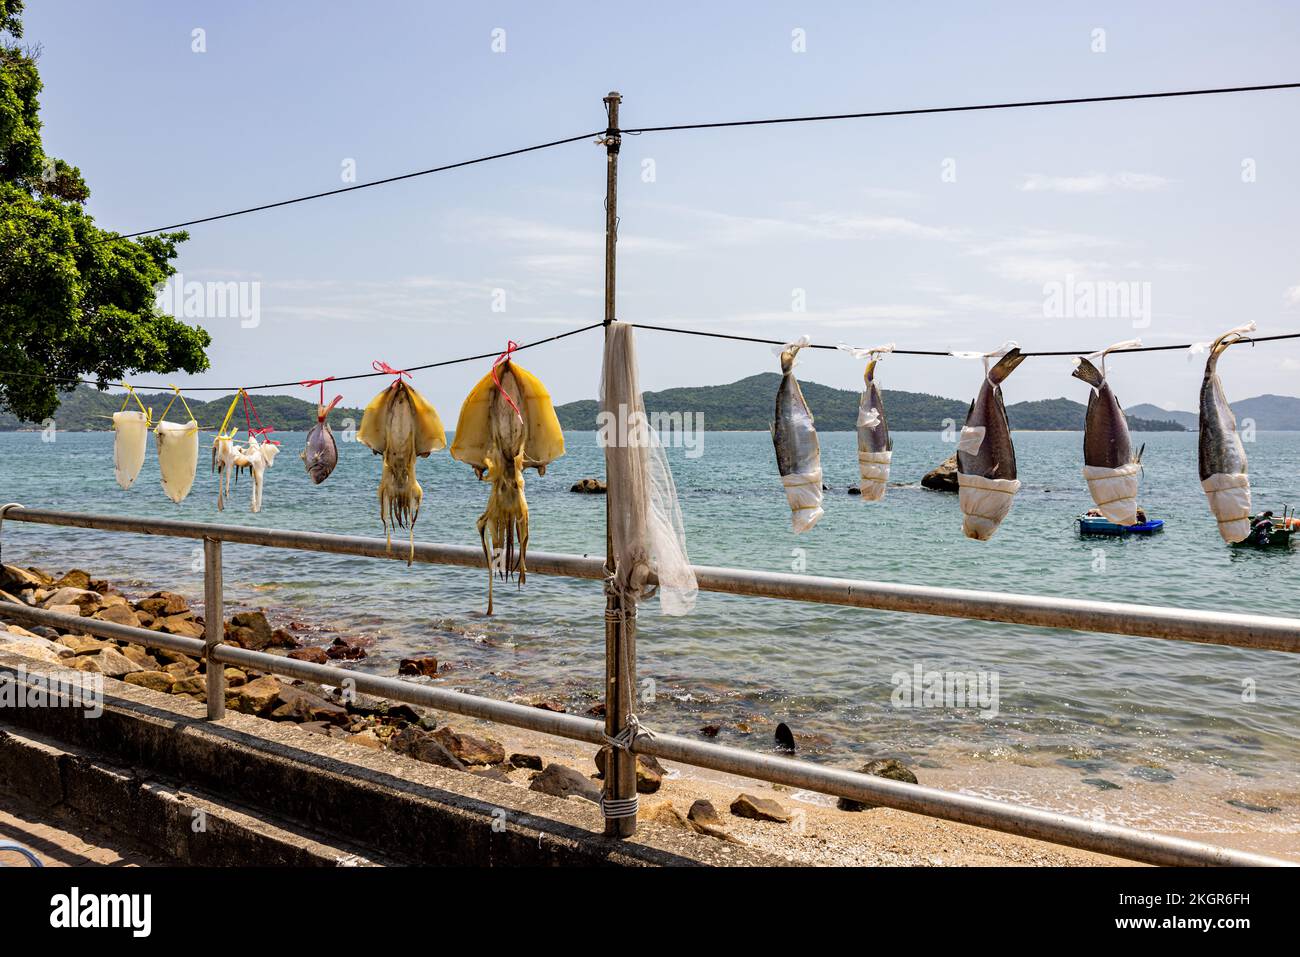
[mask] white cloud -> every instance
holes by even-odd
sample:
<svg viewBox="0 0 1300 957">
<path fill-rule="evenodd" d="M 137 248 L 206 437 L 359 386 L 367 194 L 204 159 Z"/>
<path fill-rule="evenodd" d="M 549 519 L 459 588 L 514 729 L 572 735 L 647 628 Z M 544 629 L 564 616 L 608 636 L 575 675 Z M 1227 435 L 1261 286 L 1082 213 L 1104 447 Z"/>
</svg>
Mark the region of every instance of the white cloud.
<svg viewBox="0 0 1300 957">
<path fill-rule="evenodd" d="M 1020 189 L 1027 192 L 1098 193 L 1121 191 L 1150 191 L 1164 189 L 1172 183 L 1170 179 L 1154 174 L 1121 171 L 1116 173 L 1091 173 L 1078 176 L 1050 176 L 1042 174 L 1029 174 Z"/>
</svg>

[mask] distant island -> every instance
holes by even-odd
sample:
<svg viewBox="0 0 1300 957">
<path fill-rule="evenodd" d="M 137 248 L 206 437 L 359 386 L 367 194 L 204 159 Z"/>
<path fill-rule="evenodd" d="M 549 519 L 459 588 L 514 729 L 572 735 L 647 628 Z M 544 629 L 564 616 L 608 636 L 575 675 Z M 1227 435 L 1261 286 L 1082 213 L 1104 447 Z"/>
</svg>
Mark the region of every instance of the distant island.
<svg viewBox="0 0 1300 957">
<path fill-rule="evenodd" d="M 111 431 L 113 413 L 120 411 L 125 397 L 123 393 L 102 392 L 90 385 L 79 385 L 74 391 L 64 397 L 53 419 L 58 431 Z M 316 400 L 305 400 L 289 396 L 254 394 L 254 406 L 262 422 L 279 432 L 306 431 L 315 425 L 317 405 Z M 235 394 L 227 394 L 206 401 L 185 397 L 200 426 L 220 427 Z M 159 417 L 173 397 L 170 393 L 137 393 L 144 405 Z M 22 422 L 6 410 L 0 410 L 0 432 L 42 428 L 40 423 Z M 345 417 L 351 417 L 359 424 L 362 410 L 340 407 L 332 411 L 332 422 L 336 423 Z M 232 418 L 233 427 L 244 428 L 245 417 L 241 404 Z M 172 421 L 181 422 L 185 412 L 178 401 L 168 416 Z M 128 409 L 139 409 L 132 401 Z"/>
<path fill-rule="evenodd" d="M 701 413 L 706 431 L 768 431 L 780 375 L 766 371 L 726 385 L 671 389 L 643 394 L 647 413 Z M 949 418 L 959 426 L 965 419 L 970 402 L 928 394 L 882 389 L 887 421 L 893 431 L 939 431 Z M 1086 405 L 1067 398 L 1020 402 L 1007 407 L 1013 429 L 1049 431 L 1081 431 L 1085 425 Z M 801 387 L 820 431 L 855 431 L 860 393 L 802 380 Z M 595 400 L 581 400 L 556 407 L 563 428 L 577 431 L 594 429 L 598 407 Z M 1169 418 L 1148 418 L 1129 415 L 1129 425 L 1135 431 L 1187 431 L 1184 425 Z M 1296 428 L 1300 428 L 1300 414 L 1296 415 Z"/>
</svg>

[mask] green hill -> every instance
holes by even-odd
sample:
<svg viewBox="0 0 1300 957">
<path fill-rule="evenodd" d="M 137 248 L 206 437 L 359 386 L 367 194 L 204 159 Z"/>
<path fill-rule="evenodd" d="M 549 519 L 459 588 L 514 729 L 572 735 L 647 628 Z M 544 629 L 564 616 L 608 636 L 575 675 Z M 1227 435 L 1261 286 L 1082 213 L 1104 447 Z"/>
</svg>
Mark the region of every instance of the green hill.
<svg viewBox="0 0 1300 957">
<path fill-rule="evenodd" d="M 101 392 L 90 385 L 79 385 L 76 390 L 65 396 L 54 418 L 58 431 L 104 431 L 112 429 L 111 416 L 122 408 L 124 394 L 120 392 Z M 255 395 L 252 400 L 261 422 L 277 431 L 306 431 L 315 424 L 316 402 L 283 395 Z M 185 396 L 200 426 L 216 428 L 220 425 L 234 396 L 228 394 L 204 401 Z M 145 406 L 159 417 L 173 396 L 167 393 L 137 393 Z M 12 431 L 22 428 L 40 428 L 39 424 L 22 422 L 7 411 L 0 411 L 0 431 Z M 359 424 L 362 410 L 337 407 L 332 414 L 334 423 L 349 415 Z M 167 417 L 178 422 L 184 419 L 183 408 L 178 400 Z M 241 404 L 231 421 L 242 429 L 246 420 Z M 128 408 L 138 408 L 133 401 Z"/>
<path fill-rule="evenodd" d="M 1248 419 L 1253 420 L 1257 429 L 1265 431 L 1300 431 L 1300 398 L 1266 394 L 1231 403 L 1231 407 L 1239 422 Z M 1126 410 L 1131 415 L 1139 415 L 1144 417 L 1161 416 L 1185 425 L 1189 430 L 1197 430 L 1199 426 L 1198 413 L 1172 410 L 1163 410 L 1151 405 L 1139 405 Z"/>
<path fill-rule="evenodd" d="M 706 431 L 767 431 L 781 375 L 770 372 L 754 375 L 727 385 L 671 389 L 643 394 L 648 414 L 695 413 L 701 415 Z M 961 424 L 965 419 L 970 402 L 926 394 L 892 390 L 882 390 L 888 424 L 893 431 L 935 431 L 943 428 L 945 418 Z M 1082 430 L 1086 411 L 1085 405 L 1064 398 L 1014 404 L 1007 409 L 1012 428 L 1030 430 Z M 851 431 L 855 430 L 860 393 L 805 381 L 800 386 L 821 431 Z M 556 410 L 564 429 L 593 430 L 599 406 L 591 399 L 560 405 Z M 1184 427 L 1172 422 L 1130 418 L 1130 427 L 1139 431 L 1182 431 Z"/>
</svg>

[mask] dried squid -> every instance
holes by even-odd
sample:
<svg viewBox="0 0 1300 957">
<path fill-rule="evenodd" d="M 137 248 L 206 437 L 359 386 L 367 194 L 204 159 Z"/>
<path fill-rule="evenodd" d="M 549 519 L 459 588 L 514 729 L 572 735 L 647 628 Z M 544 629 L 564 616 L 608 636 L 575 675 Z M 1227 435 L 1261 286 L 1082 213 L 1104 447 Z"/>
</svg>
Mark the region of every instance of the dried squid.
<svg viewBox="0 0 1300 957">
<path fill-rule="evenodd" d="M 414 559 L 414 525 L 417 520 L 423 492 L 416 478 L 416 459 L 446 447 L 445 431 L 434 407 L 400 377 L 371 401 L 364 411 L 357 439 L 384 458 L 378 495 L 381 516 L 390 550 L 392 529 L 396 527 L 410 528 L 410 551 L 407 565 Z"/>
<path fill-rule="evenodd" d="M 498 574 L 504 579 L 515 573 L 521 586 L 526 579 L 526 555 L 529 533 L 529 513 L 524 491 L 524 469 L 533 468 L 542 476 L 548 464 L 564 454 L 564 437 L 547 390 L 535 376 L 508 359 L 498 363 L 473 389 L 462 406 L 451 450 L 452 458 L 472 466 L 477 476 L 492 483 L 487 508 L 476 522 L 489 572 L 488 615 L 493 613 L 493 575 Z"/>
</svg>

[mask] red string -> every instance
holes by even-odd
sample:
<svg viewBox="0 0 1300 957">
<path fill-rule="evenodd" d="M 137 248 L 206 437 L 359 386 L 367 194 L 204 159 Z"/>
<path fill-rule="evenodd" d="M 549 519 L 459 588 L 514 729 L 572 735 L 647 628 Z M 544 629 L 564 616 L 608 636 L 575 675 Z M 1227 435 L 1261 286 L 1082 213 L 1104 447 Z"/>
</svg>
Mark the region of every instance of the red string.
<svg viewBox="0 0 1300 957">
<path fill-rule="evenodd" d="M 372 362 L 372 368 L 376 371 L 383 374 L 390 374 L 396 376 L 393 383 L 393 388 L 400 381 L 400 377 L 404 375 L 410 378 L 410 374 L 407 370 L 395 369 L 379 359 Z"/>
<path fill-rule="evenodd" d="M 251 438 L 259 435 L 264 436 L 272 432 L 273 428 L 264 426 L 247 392 L 243 392 L 243 396 L 246 418 L 247 431 Z M 280 445 L 278 440 L 265 440 L 265 444 Z M 258 423 L 258 428 L 254 429 L 251 424 L 254 418 Z"/>
<path fill-rule="evenodd" d="M 341 395 L 337 395 L 327 407 L 324 402 L 323 386 L 325 382 L 333 380 L 335 376 L 329 376 L 322 379 L 305 380 L 300 383 L 301 386 L 309 388 L 316 385 L 320 386 L 320 397 L 318 405 L 318 421 L 324 421 L 327 413 L 335 407 L 343 398 Z"/>
<path fill-rule="evenodd" d="M 499 355 L 492 365 L 491 373 L 495 385 L 509 404 L 514 410 L 519 420 L 523 421 L 522 413 L 517 404 L 501 385 L 497 370 L 498 366 L 509 362 L 512 353 L 519 348 L 519 344 L 509 339 L 506 351 Z"/>
</svg>

